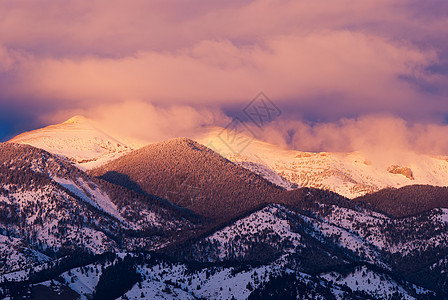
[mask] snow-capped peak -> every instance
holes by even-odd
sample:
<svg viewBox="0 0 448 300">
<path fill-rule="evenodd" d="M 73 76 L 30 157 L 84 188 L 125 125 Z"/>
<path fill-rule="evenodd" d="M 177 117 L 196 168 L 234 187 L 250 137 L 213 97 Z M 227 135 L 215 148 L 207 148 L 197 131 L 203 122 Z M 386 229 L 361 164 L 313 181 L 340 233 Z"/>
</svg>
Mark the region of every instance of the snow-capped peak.
<svg viewBox="0 0 448 300">
<path fill-rule="evenodd" d="M 62 123 L 23 133 L 15 137 L 8 142 L 13 143 L 28 144 L 55 154 L 63 155 L 83 167 L 89 169 L 105 163 L 133 150 L 133 148 L 110 135 L 97 128 L 91 120 L 85 117 L 77 115 L 71 118 Z"/>
</svg>

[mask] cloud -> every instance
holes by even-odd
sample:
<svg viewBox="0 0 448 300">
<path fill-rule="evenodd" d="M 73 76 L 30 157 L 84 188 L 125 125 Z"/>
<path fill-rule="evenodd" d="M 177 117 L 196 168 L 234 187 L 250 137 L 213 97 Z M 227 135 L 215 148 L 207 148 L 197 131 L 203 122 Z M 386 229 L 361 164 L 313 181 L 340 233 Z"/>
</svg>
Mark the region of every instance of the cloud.
<svg viewBox="0 0 448 300">
<path fill-rule="evenodd" d="M 446 32 L 446 3 L 442 1 L 433 1 L 429 3 L 413 0 L 404 2 L 397 0 L 372 0 L 360 1 L 342 0 L 335 2 L 324 0 L 309 1 L 273 0 L 239 1 L 235 0 L 225 1 L 192 0 L 187 3 L 183 1 L 161 0 L 152 1 L 138 0 L 124 3 L 116 0 L 76 1 L 57 2 L 51 0 L 29 1 L 2 2 L 0 13 L 0 34 L 4 43 L 13 48 L 27 49 L 33 52 L 62 56 L 73 55 L 96 54 L 118 57 L 132 54 L 139 50 L 151 50 L 162 51 L 180 48 L 205 40 L 222 39 L 245 42 L 254 41 L 261 37 L 296 34 L 324 30 L 352 30 L 401 39 L 413 39 L 433 37 L 440 39 L 440 32 Z"/>
<path fill-rule="evenodd" d="M 0 10 L 0 118 L 18 115 L 7 128 L 18 128 L 17 123 L 29 128 L 50 123 L 50 115 L 60 116 L 66 111 L 102 114 L 98 108 L 118 107 L 124 103 L 137 103 L 148 106 L 144 110 L 172 113 L 175 120 L 182 115 L 196 126 L 197 114 L 203 114 L 218 125 L 244 106 L 262 89 L 283 110 L 283 122 L 316 122 L 323 126 L 374 114 L 389 114 L 410 123 L 443 124 L 448 113 L 448 43 L 444 38 L 448 33 L 448 17 L 445 1 L 426 3 L 420 1 L 376 0 L 359 1 L 343 0 L 336 2 L 322 0 L 310 1 L 273 0 L 221 1 L 194 0 L 190 2 L 167 0 L 122 2 L 101 0 L 87 2 L 42 0 L 37 3 L 33 1 L 1 2 Z M 134 120 L 140 111 L 121 107 L 122 120 Z M 169 136 L 182 133 L 175 130 L 159 129 Z M 146 126 L 159 126 L 148 122 Z"/>
<path fill-rule="evenodd" d="M 0 72 L 6 72 L 12 68 L 16 60 L 15 55 L 8 49 L 3 46 L 0 45 Z"/>
<path fill-rule="evenodd" d="M 389 115 L 369 115 L 356 118 L 344 119 L 334 122 L 312 124 L 300 121 L 278 121 L 267 126 L 261 133 L 260 138 L 278 145 L 302 151 L 319 152 L 347 152 L 360 151 L 372 158 L 390 161 L 401 158 L 408 153 L 422 153 L 434 155 L 448 155 L 448 142 L 445 138 L 448 134 L 448 126 L 416 122 L 410 122 L 403 119 Z"/>
<path fill-rule="evenodd" d="M 191 106 L 174 105 L 172 106 L 157 106 L 138 100 L 128 100 L 130 101 L 119 102 L 109 105 L 101 105 L 85 109 L 68 110 L 62 111 L 55 115 L 43 115 L 41 118 L 52 123 L 58 123 L 67 119 L 75 115 L 83 115 L 89 118 L 97 127 L 126 142 L 149 143 L 177 137 L 188 137 L 193 138 L 208 127 L 215 125 L 224 125 L 231 120 L 218 110 L 196 108 Z"/>
<path fill-rule="evenodd" d="M 203 41 L 188 48 L 183 48 L 173 52 L 139 52 L 134 55 L 116 59 L 91 56 L 78 59 L 61 59 L 47 58 L 28 61 L 18 68 L 14 93 L 28 99 L 36 95 L 48 101 L 64 99 L 68 104 L 88 105 L 93 100 L 97 102 L 120 101 L 131 99 L 140 99 L 156 104 L 166 103 L 177 104 L 205 105 L 210 103 L 217 105 L 247 101 L 261 89 L 267 91 L 272 98 L 298 105 L 309 106 L 321 110 L 312 103 L 316 97 L 333 95 L 333 105 L 362 112 L 378 108 L 386 111 L 402 109 L 404 105 L 411 105 L 422 97 L 406 78 L 421 78 L 427 81 L 433 80 L 430 74 L 425 74 L 424 69 L 438 58 L 433 51 L 421 51 L 408 45 L 395 44 L 379 37 L 345 31 L 315 33 L 303 36 L 281 36 L 267 39 L 256 45 L 238 46 L 227 40 Z"/>
</svg>

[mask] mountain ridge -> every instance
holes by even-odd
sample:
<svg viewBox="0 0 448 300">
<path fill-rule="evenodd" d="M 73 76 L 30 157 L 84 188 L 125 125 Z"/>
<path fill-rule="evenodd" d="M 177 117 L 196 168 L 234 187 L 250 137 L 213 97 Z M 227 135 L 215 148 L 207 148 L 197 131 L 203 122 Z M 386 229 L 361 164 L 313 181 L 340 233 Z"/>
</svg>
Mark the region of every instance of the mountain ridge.
<svg viewBox="0 0 448 300">
<path fill-rule="evenodd" d="M 438 157 L 410 152 L 402 153 L 401 158 L 390 159 L 386 157 L 387 161 L 372 159 L 371 155 L 358 151 L 348 153 L 328 152 L 305 152 L 283 148 L 257 139 L 258 134 L 214 127 L 194 140 L 213 149 L 231 161 L 241 165 L 256 173 L 262 174 L 266 169 L 276 172 L 280 177 L 275 178 L 266 174 L 265 178 L 277 183 L 288 189 L 299 187 L 311 187 L 330 190 L 351 199 L 378 191 L 384 188 L 391 188 L 417 184 L 427 184 L 437 186 L 448 186 L 448 160 L 444 157 Z M 235 140 L 237 139 L 246 141 L 246 146 L 239 151 L 235 151 Z"/>
</svg>

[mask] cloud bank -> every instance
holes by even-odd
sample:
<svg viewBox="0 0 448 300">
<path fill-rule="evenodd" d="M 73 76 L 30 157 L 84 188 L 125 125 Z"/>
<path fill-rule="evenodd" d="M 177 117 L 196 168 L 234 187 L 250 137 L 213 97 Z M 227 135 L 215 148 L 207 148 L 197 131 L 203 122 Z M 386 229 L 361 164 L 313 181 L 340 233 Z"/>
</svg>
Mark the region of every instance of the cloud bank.
<svg viewBox="0 0 448 300">
<path fill-rule="evenodd" d="M 259 0 L 247 1 L 134 1 L 125 3 L 121 1 L 61 2 L 43 0 L 38 3 L 33 1 L 1 2 L 0 7 L 0 132 L 3 139 L 20 131 L 61 121 L 71 113 L 82 113 L 102 121 L 108 127 L 118 127 L 123 133 L 155 140 L 181 135 L 189 135 L 205 125 L 224 125 L 260 91 L 264 91 L 283 111 L 281 118 L 264 130 L 267 139 L 284 143 L 297 149 L 327 151 L 363 148 L 380 140 L 426 151 L 448 152 L 442 140 L 448 115 L 448 43 L 444 37 L 448 34 L 448 4 L 442 0 L 425 3 L 418 1 L 284 1 Z M 399 133 L 392 138 L 390 128 Z"/>
<path fill-rule="evenodd" d="M 367 154 L 379 156 L 394 156 L 398 158 L 405 153 L 410 152 L 438 155 L 448 155 L 448 143 L 445 138 L 448 134 L 448 126 L 424 123 L 411 122 L 389 115 L 370 115 L 358 118 L 344 119 L 334 122 L 312 124 L 301 121 L 279 121 L 264 128 L 259 135 L 262 139 L 281 146 L 304 151 L 317 152 L 325 151 L 340 152 L 346 152 L 361 151 Z"/>
</svg>

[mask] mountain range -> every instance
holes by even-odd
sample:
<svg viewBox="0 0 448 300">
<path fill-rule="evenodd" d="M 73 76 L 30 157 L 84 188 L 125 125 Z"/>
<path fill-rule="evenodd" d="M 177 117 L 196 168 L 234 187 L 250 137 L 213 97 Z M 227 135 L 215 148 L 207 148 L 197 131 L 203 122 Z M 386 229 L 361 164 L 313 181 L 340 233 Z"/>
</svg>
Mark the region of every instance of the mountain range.
<svg viewBox="0 0 448 300">
<path fill-rule="evenodd" d="M 446 159 L 420 154 L 404 155 L 402 159 L 381 164 L 370 162 L 363 153 L 313 153 L 284 149 L 247 136 L 248 146 L 238 152 L 229 144 L 230 131 L 214 128 L 205 135 L 193 139 L 179 138 L 138 146 L 131 146 L 97 128 L 90 120 L 79 116 L 62 123 L 22 134 L 0 145 L 0 298 L 69 299 L 347 299 L 442 299 L 448 297 L 448 189 L 448 163 Z"/>
<path fill-rule="evenodd" d="M 256 139 L 255 134 L 248 132 L 241 134 L 228 129 L 213 127 L 191 139 L 213 150 L 225 158 L 263 177 L 276 185 L 288 189 L 294 189 L 298 187 L 310 187 L 329 190 L 349 198 L 354 198 L 386 188 L 399 188 L 404 186 L 418 184 L 422 185 L 443 186 L 448 186 L 448 157 L 440 157 L 416 153 L 410 151 L 404 152 L 394 159 L 384 160 L 372 159 L 371 155 L 359 151 L 347 153 L 318 152 L 320 153 L 304 152 L 284 148 Z M 13 138 L 8 142 L 30 145 L 57 154 L 67 157 L 77 165 L 89 170 L 101 166 L 134 150 L 141 148 L 149 143 L 141 141 L 131 143 L 122 141 L 123 137 L 119 137 L 101 130 L 97 124 L 90 119 L 80 116 L 76 116 L 62 123 L 23 133 Z M 245 140 L 247 146 L 240 151 L 231 145 L 234 140 L 236 134 L 239 139 Z"/>
</svg>

